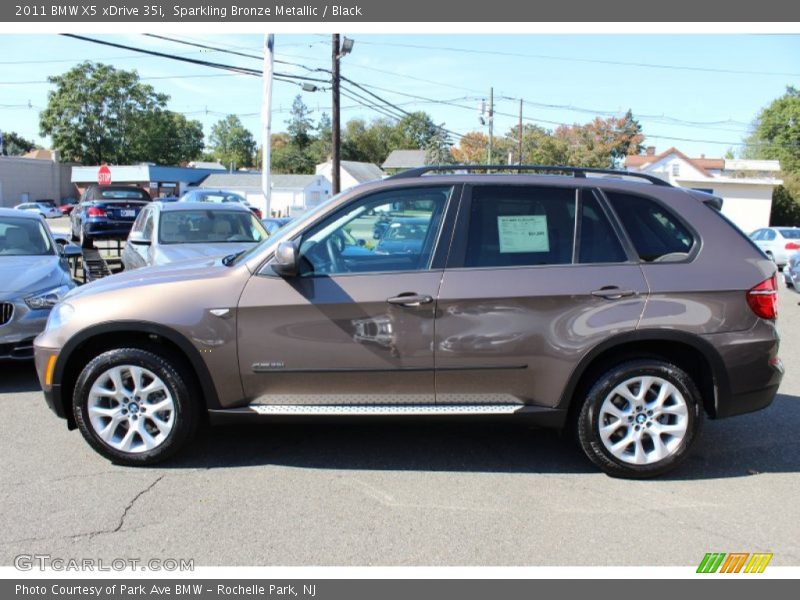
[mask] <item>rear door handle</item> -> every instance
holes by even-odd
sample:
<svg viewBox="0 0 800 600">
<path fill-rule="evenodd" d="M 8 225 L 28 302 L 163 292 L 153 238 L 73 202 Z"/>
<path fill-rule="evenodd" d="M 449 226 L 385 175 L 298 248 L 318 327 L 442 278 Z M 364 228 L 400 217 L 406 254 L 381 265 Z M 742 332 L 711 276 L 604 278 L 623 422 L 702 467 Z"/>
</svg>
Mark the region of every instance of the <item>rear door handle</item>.
<svg viewBox="0 0 800 600">
<path fill-rule="evenodd" d="M 622 289 L 616 286 L 605 286 L 602 288 L 591 292 L 591 295 L 607 299 L 619 299 L 624 297 L 628 297 L 636 295 L 637 291 Z"/>
<path fill-rule="evenodd" d="M 399 305 L 409 307 L 414 307 L 430 303 L 434 300 L 430 295 L 422 295 L 411 293 L 408 294 L 402 294 L 398 296 L 388 298 L 387 303 L 395 305 Z"/>
</svg>

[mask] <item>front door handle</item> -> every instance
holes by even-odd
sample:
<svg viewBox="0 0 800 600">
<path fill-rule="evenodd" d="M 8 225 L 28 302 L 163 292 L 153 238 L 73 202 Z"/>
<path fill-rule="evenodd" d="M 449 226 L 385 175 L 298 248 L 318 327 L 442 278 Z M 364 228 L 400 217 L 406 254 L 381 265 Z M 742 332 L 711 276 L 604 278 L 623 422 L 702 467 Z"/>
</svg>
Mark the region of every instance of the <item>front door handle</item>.
<svg viewBox="0 0 800 600">
<path fill-rule="evenodd" d="M 409 307 L 414 307 L 430 303 L 434 300 L 430 295 L 422 295 L 411 293 L 406 294 L 403 294 L 393 297 L 387 299 L 387 303 Z"/>
<path fill-rule="evenodd" d="M 608 299 L 619 299 L 625 297 L 634 296 L 637 292 L 633 290 L 621 289 L 616 286 L 605 286 L 602 288 L 591 292 L 591 295 Z"/>
</svg>

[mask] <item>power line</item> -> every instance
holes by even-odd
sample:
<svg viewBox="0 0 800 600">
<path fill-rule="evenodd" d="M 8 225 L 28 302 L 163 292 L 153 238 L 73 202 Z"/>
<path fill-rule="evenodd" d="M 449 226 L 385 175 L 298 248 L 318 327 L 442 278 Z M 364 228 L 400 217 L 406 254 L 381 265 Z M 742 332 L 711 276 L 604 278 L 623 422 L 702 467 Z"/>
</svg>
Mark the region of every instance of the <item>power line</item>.
<svg viewBox="0 0 800 600">
<path fill-rule="evenodd" d="M 800 77 L 800 73 L 740 70 L 708 67 L 698 67 L 686 65 L 675 65 L 595 59 L 576 57 L 567 57 L 551 55 L 535 54 L 465 48 L 421 45 L 386 42 L 373 42 L 358 38 L 359 44 L 373 45 L 464 53 L 548 60 L 635 67 L 640 68 L 672 70 L 677 70 L 744 75 L 759 75 L 789 77 Z"/>
</svg>

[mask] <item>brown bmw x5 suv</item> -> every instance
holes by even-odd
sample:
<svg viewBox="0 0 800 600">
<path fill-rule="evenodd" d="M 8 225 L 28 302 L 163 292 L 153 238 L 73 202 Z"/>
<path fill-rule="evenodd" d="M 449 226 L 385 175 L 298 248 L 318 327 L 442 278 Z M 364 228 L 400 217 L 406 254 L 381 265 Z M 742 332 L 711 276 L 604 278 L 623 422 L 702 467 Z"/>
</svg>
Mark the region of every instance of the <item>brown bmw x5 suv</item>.
<svg viewBox="0 0 800 600">
<path fill-rule="evenodd" d="M 187 445 L 201 419 L 270 418 L 288 415 L 500 415 L 573 431 L 586 455 L 601 469 L 615 476 L 644 477 L 665 473 L 684 459 L 698 438 L 704 418 L 728 417 L 764 408 L 772 402 L 782 377 L 776 328 L 776 268 L 750 240 L 720 215 L 721 199 L 699 192 L 673 187 L 659 179 L 626 173 L 555 167 L 513 167 L 519 173 L 473 173 L 474 167 L 425 167 L 352 189 L 317 207 L 247 252 L 216 259 L 201 259 L 118 274 L 73 290 L 55 307 L 35 346 L 37 368 L 48 406 L 103 456 L 121 464 L 145 465 L 165 459 Z"/>
</svg>

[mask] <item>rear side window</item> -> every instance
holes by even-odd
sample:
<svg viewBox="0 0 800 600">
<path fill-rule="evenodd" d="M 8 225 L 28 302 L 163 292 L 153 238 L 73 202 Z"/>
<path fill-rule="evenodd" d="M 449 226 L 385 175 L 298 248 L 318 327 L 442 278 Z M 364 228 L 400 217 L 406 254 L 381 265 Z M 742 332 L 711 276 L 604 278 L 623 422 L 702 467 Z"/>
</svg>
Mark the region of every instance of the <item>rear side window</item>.
<svg viewBox="0 0 800 600">
<path fill-rule="evenodd" d="M 589 190 L 583 192 L 578 258 L 579 263 L 612 263 L 625 262 L 627 257 L 616 234 L 601 208 L 597 199 Z"/>
<path fill-rule="evenodd" d="M 622 222 L 641 260 L 648 262 L 660 262 L 679 261 L 686 258 L 694 243 L 693 236 L 680 222 L 677 218 L 655 201 L 644 197 L 616 192 L 607 192 L 608 199 Z"/>
<path fill-rule="evenodd" d="M 464 267 L 492 267 L 570 264 L 572 260 L 575 223 L 576 191 L 572 189 L 523 186 L 477 186 L 473 188 L 465 262 Z"/>
</svg>

